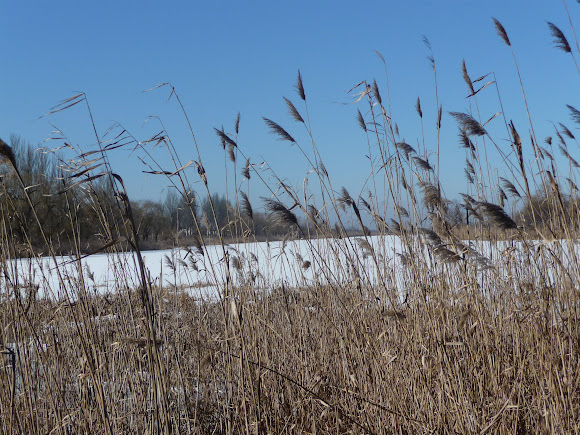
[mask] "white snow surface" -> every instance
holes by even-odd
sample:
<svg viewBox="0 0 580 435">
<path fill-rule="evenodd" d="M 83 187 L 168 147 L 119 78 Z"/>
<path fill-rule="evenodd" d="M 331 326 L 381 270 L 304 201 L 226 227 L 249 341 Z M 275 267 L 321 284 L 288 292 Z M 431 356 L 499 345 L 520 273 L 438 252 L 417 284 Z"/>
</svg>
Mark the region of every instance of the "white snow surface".
<svg viewBox="0 0 580 435">
<path fill-rule="evenodd" d="M 283 284 L 289 287 L 306 286 L 316 283 L 351 282 L 355 274 L 360 274 L 362 279 L 375 283 L 377 279 L 375 262 L 361 238 L 317 239 L 232 244 L 227 246 L 213 245 L 203 247 L 203 255 L 184 249 L 149 251 L 141 252 L 152 284 L 177 288 L 205 298 L 217 298 L 225 285 L 226 271 L 224 251 L 229 258 L 232 281 L 236 286 L 252 281 L 257 288 L 270 289 Z M 140 282 L 135 253 L 118 254 L 97 254 L 81 259 L 82 274 L 79 273 L 79 262 L 70 257 L 20 259 L 12 260 L 8 266 L 8 273 L 20 288 L 38 287 L 37 296 L 60 300 L 68 294 L 73 299 L 84 282 L 86 290 L 104 293 L 126 288 L 137 288 Z M 396 252 L 400 252 L 400 240 L 394 236 L 374 236 L 367 239 L 380 260 L 379 267 L 397 268 Z M 174 269 L 169 265 L 168 258 L 173 263 Z"/>
<path fill-rule="evenodd" d="M 406 252 L 398 236 L 373 236 L 368 238 L 356 237 L 341 239 L 318 239 L 234 244 L 225 246 L 215 245 L 203 247 L 203 254 L 181 249 L 142 252 L 149 277 L 154 286 L 178 289 L 205 300 L 217 300 L 225 287 L 226 277 L 225 255 L 229 258 L 232 281 L 234 286 L 252 282 L 256 289 L 271 290 L 283 284 L 289 287 L 306 287 L 313 284 L 362 282 L 400 295 L 407 279 L 406 267 L 401 264 L 400 254 Z M 45 297 L 56 300 L 67 298 L 75 299 L 83 287 L 89 292 L 114 293 L 123 289 L 133 289 L 141 285 L 135 253 L 99 254 L 86 257 L 79 262 L 70 257 L 19 259 L 11 261 L 7 266 L 6 276 L 20 289 L 38 288 L 37 297 Z M 473 251 L 467 255 L 471 261 L 478 262 L 480 267 L 489 259 L 491 264 L 521 249 L 521 242 L 498 242 L 492 246 L 488 241 L 468 244 Z M 564 262 L 569 264 L 565 243 L 555 242 Z M 426 264 L 431 265 L 435 256 L 425 255 Z M 543 243 L 529 242 L 541 247 Z M 525 262 L 524 257 L 515 260 Z M 310 262 L 309 267 L 304 267 L 306 262 Z"/>
</svg>

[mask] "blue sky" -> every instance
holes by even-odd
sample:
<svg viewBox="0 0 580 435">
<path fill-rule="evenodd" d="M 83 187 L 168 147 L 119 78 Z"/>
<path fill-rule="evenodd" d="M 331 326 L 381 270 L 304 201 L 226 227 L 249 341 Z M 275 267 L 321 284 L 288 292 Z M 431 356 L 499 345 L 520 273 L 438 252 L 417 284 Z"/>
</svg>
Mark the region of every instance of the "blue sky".
<svg viewBox="0 0 580 435">
<path fill-rule="evenodd" d="M 385 99 L 387 90 L 383 65 L 372 50 L 379 50 L 387 61 L 393 117 L 403 138 L 414 147 L 420 139 L 420 124 L 414 108 L 417 97 L 422 100 L 427 149 L 436 151 L 435 114 L 433 75 L 421 37 L 428 36 L 437 65 L 440 102 L 444 110 L 441 146 L 441 179 L 448 197 L 468 190 L 463 170 L 465 153 L 457 147 L 457 126 L 447 111 L 468 111 L 467 90 L 461 75 L 461 62 L 464 58 L 472 79 L 495 72 L 507 118 L 513 120 L 528 146 L 528 126 L 518 81 L 509 49 L 496 34 L 491 17 L 501 20 L 509 35 L 520 67 L 538 140 L 553 134 L 552 120 L 573 128 L 564 104 L 580 106 L 578 73 L 569 55 L 555 49 L 545 21 L 552 21 L 562 29 L 573 46 L 573 38 L 562 2 L 477 0 L 411 1 L 401 2 L 296 1 L 292 2 L 99 1 L 1 2 L 0 9 L 3 25 L 0 138 L 16 134 L 34 144 L 41 144 L 57 126 L 75 144 L 87 152 L 95 143 L 86 108 L 80 105 L 48 117 L 38 118 L 60 101 L 81 91 L 86 93 L 100 135 L 117 121 L 141 141 L 160 130 L 156 121 L 144 122 L 151 114 L 161 118 L 184 163 L 196 157 L 184 117 L 166 87 L 147 93 L 140 92 L 166 81 L 175 87 L 191 120 L 213 192 L 225 192 L 224 155 L 213 129 L 222 125 L 231 132 L 237 112 L 241 112 L 239 146 L 255 162 L 267 161 L 276 174 L 292 186 L 300 188 L 309 167 L 297 150 L 271 136 L 261 117 L 277 120 L 308 150 L 309 140 L 303 129 L 289 118 L 282 96 L 290 97 L 302 111 L 294 86 L 298 68 L 302 72 L 315 139 L 336 188 L 346 186 L 354 197 L 362 191 L 370 170 L 367 141 L 356 121 L 356 110 L 367 106 L 353 105 L 347 91 L 359 81 L 376 79 Z M 130 150 L 118 150 L 110 155 L 112 166 L 125 180 L 132 198 L 162 200 L 169 184 L 163 177 L 142 174 L 147 169 Z M 500 110 L 494 88 L 481 93 L 479 102 L 483 120 Z M 489 127 L 497 144 L 507 147 L 505 127 L 499 116 Z M 580 4 L 567 0 L 574 24 L 580 23 Z M 266 190 L 254 176 L 251 189 L 253 197 L 266 194 Z M 167 154 L 157 149 L 154 154 L 169 170 Z M 580 152 L 575 144 L 569 152 L 578 159 Z M 58 146 L 58 142 L 47 142 L 45 146 Z M 199 181 L 191 171 L 190 181 Z M 506 176 L 502 166 L 497 175 Z M 201 184 L 192 184 L 201 193 Z"/>
</svg>

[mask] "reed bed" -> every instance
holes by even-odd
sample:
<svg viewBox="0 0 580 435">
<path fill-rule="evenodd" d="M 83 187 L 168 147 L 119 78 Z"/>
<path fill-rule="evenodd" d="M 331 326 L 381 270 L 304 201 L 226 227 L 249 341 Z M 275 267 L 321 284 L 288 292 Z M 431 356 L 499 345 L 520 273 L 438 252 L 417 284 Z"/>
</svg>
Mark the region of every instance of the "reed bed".
<svg viewBox="0 0 580 435">
<path fill-rule="evenodd" d="M 464 61 L 462 70 L 471 111 L 444 113 L 438 102 L 433 154 L 424 149 L 425 137 L 418 137 L 416 146 L 403 141 L 376 80 L 361 83 L 350 92 L 356 95 L 356 119 L 371 160 L 367 194 L 355 198 L 328 173 L 310 126 L 306 83 L 298 72 L 294 99 L 284 98 L 293 129 L 265 116 L 265 125 L 279 141 L 294 147 L 308 163 L 317 191 L 297 190 L 278 178 L 273 167 L 255 165 L 238 137 L 241 117 L 236 118 L 231 134 L 216 128 L 217 137 L 232 162 L 225 164 L 226 175 L 235 188 L 227 231 L 217 224 L 210 179 L 221 174 L 208 174 L 192 128 L 193 156 L 178 156 L 167 131 L 142 142 L 123 132 L 123 143 L 96 134 L 97 148 L 59 161 L 59 190 L 53 194 L 64 199 L 64 219 L 72 261 L 65 270 L 57 257 L 56 241 L 45 236 L 43 213 L 9 143 L 0 142 L 5 170 L 1 196 L 0 389 L 0 425 L 3 433 L 408 433 L 580 433 L 580 264 L 577 238 L 579 209 L 575 179 L 578 166 L 567 143 L 575 137 L 563 123 L 555 125 L 554 140 L 538 141 L 526 102 L 528 125 L 517 128 L 500 106 L 492 115 L 479 115 L 478 100 L 485 92 L 496 92 L 498 78 L 472 81 Z M 147 153 L 154 146 L 164 146 L 175 166 L 159 167 L 152 156 L 147 170 L 169 180 L 189 206 L 194 228 L 186 243 L 176 234 L 174 246 L 187 256 L 166 259 L 166 276 L 179 267 L 194 269 L 203 265 L 220 294 L 214 299 L 195 296 L 195 280 L 170 284 L 150 279 L 130 199 L 108 156 L 117 146 L 136 147 Z M 255 243 L 254 215 L 260 203 L 291 240 L 299 240 L 307 253 L 294 253 L 294 283 L 259 284 L 270 271 L 233 251 L 229 242 Z M 467 184 L 460 203 L 447 200 L 439 175 L 439 131 L 444 120 L 458 124 L 460 153 L 465 153 Z M 82 266 L 84 231 L 76 211 L 87 203 L 100 227 L 98 252 L 125 259 L 106 290 L 97 289 L 90 271 Z M 58 283 L 51 294 L 37 295 L 37 282 L 13 265 L 19 257 L 50 259 Z M 554 23 L 547 24 L 558 48 L 574 57 L 580 53 Z M 87 95 L 79 94 L 54 107 L 52 114 L 82 104 L 91 118 Z M 213 214 L 198 216 L 194 196 L 207 194 Z M 502 23 L 493 19 L 499 36 L 513 55 L 518 77 L 516 52 Z M 220 263 L 207 261 L 209 228 L 221 254 Z M 506 146 L 489 132 L 494 118 L 505 125 Z M 30 210 L 27 220 L 16 211 L 15 191 Z M 252 196 L 252 182 L 264 186 L 269 193 L 264 199 Z M 183 109 L 178 90 L 164 83 L 174 104 Z M 29 235 L 33 232 L 45 246 L 40 255 Z M 580 112 L 570 104 L 571 122 L 580 123 Z M 500 160 L 503 177 L 488 170 Z M 421 100 L 416 101 L 418 120 L 423 123 Z M 352 221 L 359 237 L 347 237 Z M 553 147 L 559 146 L 563 160 L 554 158 Z M 297 275 L 313 272 L 311 280 Z M 524 139 L 517 130 L 532 132 Z M 430 60 L 437 81 L 435 58 Z"/>
</svg>

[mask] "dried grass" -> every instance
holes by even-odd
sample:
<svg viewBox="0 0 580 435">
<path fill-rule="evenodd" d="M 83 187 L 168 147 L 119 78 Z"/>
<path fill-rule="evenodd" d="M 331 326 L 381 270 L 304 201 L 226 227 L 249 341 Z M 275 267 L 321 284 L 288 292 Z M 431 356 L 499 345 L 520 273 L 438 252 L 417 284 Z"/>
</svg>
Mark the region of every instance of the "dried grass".
<svg viewBox="0 0 580 435">
<path fill-rule="evenodd" d="M 22 251 L 37 259 L 27 224 L 42 228 L 41 205 L 33 184 L 3 173 L 0 196 L 2 279 L 0 290 L 0 423 L 3 433 L 573 433 L 580 431 L 580 290 L 576 244 L 579 226 L 575 164 L 560 132 L 555 132 L 567 161 L 560 167 L 546 148 L 540 150 L 549 160 L 536 159 L 534 138 L 530 148 L 506 119 L 513 153 L 502 156 L 495 179 L 483 171 L 492 138 L 471 113 L 451 112 L 460 125 L 460 147 L 467 149 L 466 174 L 474 184 L 454 210 L 429 162 L 398 137 L 396 123 L 386 115 L 376 81 L 359 94 L 374 134 L 381 124 L 394 126 L 388 134 L 365 135 L 383 166 L 373 167 L 371 177 L 392 190 L 369 192 L 369 200 L 354 200 L 346 189 L 334 187 L 314 145 L 316 159 L 309 174 L 317 174 L 321 192 L 295 191 L 277 177 L 263 205 L 287 235 L 270 264 L 244 253 L 233 244 L 255 239 L 249 228 L 259 220 L 248 199 L 250 186 L 265 179 L 260 168 L 253 166 L 256 178 L 249 180 L 250 159 L 237 143 L 241 115 L 235 119 L 234 135 L 215 129 L 223 147 L 247 160 L 241 174 L 247 179 L 247 195 L 235 179 L 236 204 L 227 210 L 232 244 L 227 244 L 213 224 L 217 217 L 203 213 L 188 230 L 189 247 L 175 246 L 175 253 L 165 258 L 163 281 L 152 282 L 144 262 L 134 214 L 122 181 L 107 164 L 82 173 L 83 155 L 73 173 L 79 175 L 61 190 L 69 202 L 67 210 L 76 243 L 71 266 L 81 257 L 75 211 L 79 201 L 89 202 L 102 227 L 101 251 L 120 259 L 130 250 L 132 260 L 111 271 L 115 283 L 97 291 L 94 273 L 82 267 L 66 270 L 54 253 L 57 240 L 46 240 L 54 266 L 41 272 L 59 275 L 58 297 L 38 297 L 40 277 L 15 274 Z M 191 198 L 184 170 L 177 167 L 154 172 L 182 187 L 184 197 Z M 293 267 L 296 286 L 267 280 L 277 267 Z M 213 265 L 206 256 L 209 236 L 220 242 L 221 261 Z M 265 124 L 278 139 L 297 143 L 279 124 L 264 117 Z M 9 145 L 0 140 L 0 157 L 15 169 L 19 162 Z M 15 191 L 30 204 L 29 222 L 17 213 Z M 308 113 L 304 104 L 303 117 L 290 100 L 284 99 L 291 118 L 303 125 Z M 208 178 L 198 154 L 196 164 L 201 188 L 210 193 Z M 80 93 L 52 109 L 56 113 L 87 99 Z M 105 179 L 110 180 L 109 197 L 97 196 L 94 186 Z M 353 219 L 362 237 L 349 238 L 343 221 Z M 474 85 L 485 77 L 472 81 L 463 62 L 463 78 L 475 100 Z M 218 300 L 208 300 L 202 291 L 210 285 L 220 289 Z M 308 252 L 294 252 L 289 238 L 300 237 Z M 503 26 L 494 19 L 497 32 L 507 45 L 512 45 Z M 378 238 L 370 240 L 365 223 L 375 221 Z M 299 71 L 295 91 L 306 102 L 302 77 Z M 13 221 L 20 222 L 25 241 L 17 240 Z M 534 173 L 535 194 L 528 184 L 525 171 Z M 580 112 L 568 105 L 573 122 L 580 123 Z M 365 133 L 368 127 L 359 109 L 356 120 Z M 436 125 L 441 126 L 442 107 L 437 102 Z M 564 136 L 574 140 L 573 132 L 559 124 Z M 564 37 L 550 28 L 561 49 Z M 179 269 L 187 271 L 184 283 L 176 279 Z M 407 159 L 392 158 L 395 146 Z M 422 123 L 421 101 L 415 105 Z M 107 151 L 96 150 L 105 163 Z M 137 271 L 137 283 L 126 280 Z M 174 243 L 182 243 L 179 228 Z"/>
</svg>

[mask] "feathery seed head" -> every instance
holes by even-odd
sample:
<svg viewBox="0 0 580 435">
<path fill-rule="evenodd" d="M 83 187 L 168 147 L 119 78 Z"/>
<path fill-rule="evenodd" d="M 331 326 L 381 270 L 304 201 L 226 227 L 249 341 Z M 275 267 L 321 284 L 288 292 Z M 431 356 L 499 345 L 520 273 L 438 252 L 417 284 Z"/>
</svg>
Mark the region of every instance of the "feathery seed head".
<svg viewBox="0 0 580 435">
<path fill-rule="evenodd" d="M 420 118 L 424 117 L 422 112 L 420 99 L 418 96 L 416 104 L 416 110 Z"/>
<path fill-rule="evenodd" d="M 467 135 L 472 135 L 483 136 L 487 133 L 483 126 L 470 115 L 465 113 L 457 112 L 449 112 L 450 115 L 453 116 L 460 125 L 461 129 L 464 130 Z"/>
<path fill-rule="evenodd" d="M 397 142 L 399 143 L 395 143 L 395 147 L 399 149 L 404 153 L 406 158 L 409 159 L 409 154 L 412 153 L 416 153 L 415 149 L 413 147 L 408 144 L 404 142 Z"/>
<path fill-rule="evenodd" d="M 516 224 L 508 214 L 498 205 L 486 202 L 479 202 L 478 204 L 486 218 L 493 224 L 504 230 L 517 228 Z"/>
<path fill-rule="evenodd" d="M 298 221 L 296 216 L 286 207 L 280 202 L 272 199 L 266 198 L 262 198 L 265 203 L 266 208 L 271 214 L 274 220 L 281 224 L 289 226 L 298 226 Z"/>
<path fill-rule="evenodd" d="M 511 43 L 509 39 L 506 31 L 502 24 L 495 18 L 491 18 L 494 22 L 496 30 L 498 34 L 508 46 L 511 46 Z"/>
<path fill-rule="evenodd" d="M 11 163 L 14 168 L 16 168 L 16 165 L 14 153 L 11 147 L 5 142 L 1 139 L 0 140 L 0 160 L 6 160 L 10 163 Z"/>
<path fill-rule="evenodd" d="M 235 123 L 235 129 L 236 135 L 239 134 L 240 119 L 241 115 L 240 112 L 238 112 Z"/>
<path fill-rule="evenodd" d="M 242 212 L 251 220 L 253 220 L 253 209 L 246 194 L 242 191 L 240 191 L 240 194 L 242 198 Z"/>
<path fill-rule="evenodd" d="M 466 64 L 464 59 L 463 58 L 462 65 L 462 72 L 464 80 L 466 83 L 471 93 L 471 94 L 475 94 L 475 89 L 474 91 L 473 83 L 469 76 L 466 68 Z"/>
<path fill-rule="evenodd" d="M 571 53 L 571 48 L 565 36 L 561 30 L 551 22 L 547 22 L 549 28 L 552 35 L 554 39 L 554 45 L 558 48 L 567 53 Z"/>
<path fill-rule="evenodd" d="M 567 104 L 566 106 L 570 111 L 572 120 L 576 123 L 580 124 L 580 111 L 574 107 L 570 105 Z"/>
<path fill-rule="evenodd" d="M 565 135 L 571 139 L 575 139 L 575 137 L 573 134 L 564 124 L 560 123 L 559 124 L 562 129 L 562 131 Z"/>
<path fill-rule="evenodd" d="M 235 148 L 234 146 L 230 144 L 228 147 L 228 154 L 230 159 L 234 164 L 236 160 Z"/>
<path fill-rule="evenodd" d="M 372 84 L 373 89 L 373 93 L 376 100 L 378 101 L 379 105 L 382 104 L 382 100 L 378 87 L 376 80 L 373 80 L 373 86 Z"/>
<path fill-rule="evenodd" d="M 263 119 L 266 124 L 270 129 L 272 133 L 277 135 L 278 136 L 278 140 L 288 141 L 292 143 L 296 143 L 296 142 L 292 136 L 283 128 L 280 125 L 273 121 L 267 118 L 263 117 Z"/>
<path fill-rule="evenodd" d="M 357 120 L 359 124 L 359 125 L 366 133 L 367 129 L 366 124 L 363 116 L 359 109 L 358 111 L 357 109 Z"/>
<path fill-rule="evenodd" d="M 250 169 L 249 171 L 250 165 L 250 160 L 248 157 L 244 166 L 241 173 L 243 177 L 244 177 L 249 180 L 250 180 Z"/>
<path fill-rule="evenodd" d="M 283 97 L 288 107 L 291 117 L 296 121 L 304 124 L 304 120 L 294 105 L 290 100 L 285 97 Z"/>
<path fill-rule="evenodd" d="M 223 126 L 221 130 L 216 128 L 213 129 L 221 140 L 221 143 L 225 150 L 225 144 L 227 144 L 230 146 L 237 147 L 237 146 L 236 142 L 232 139 L 231 139 L 229 135 L 224 132 Z"/>
<path fill-rule="evenodd" d="M 295 86 L 298 93 L 301 99 L 305 101 L 305 93 L 302 80 L 301 73 L 299 69 L 298 72 L 297 82 Z"/>
</svg>

